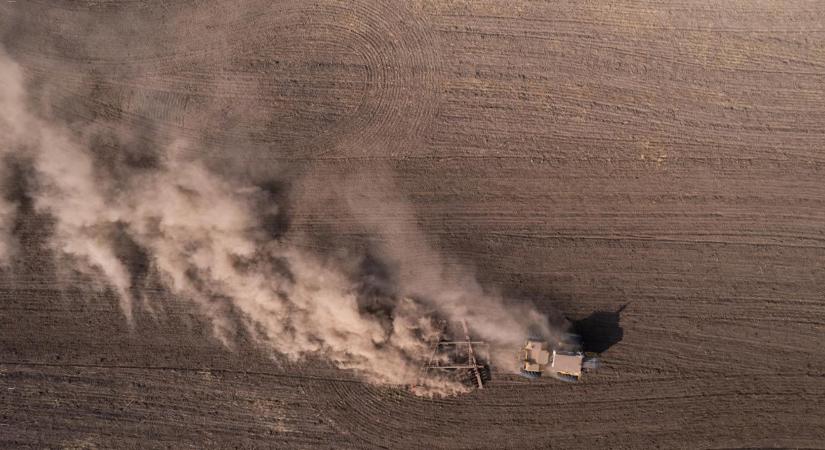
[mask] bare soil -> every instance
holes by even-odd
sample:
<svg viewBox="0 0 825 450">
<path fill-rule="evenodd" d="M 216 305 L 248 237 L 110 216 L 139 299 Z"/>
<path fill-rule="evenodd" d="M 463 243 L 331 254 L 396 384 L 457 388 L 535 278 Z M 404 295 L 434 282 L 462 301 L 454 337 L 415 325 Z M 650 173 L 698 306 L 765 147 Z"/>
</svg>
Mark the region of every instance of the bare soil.
<svg viewBox="0 0 825 450">
<path fill-rule="evenodd" d="M 102 0 L 85 2 L 21 0 L 0 3 L 0 37 L 8 53 L 23 66 L 36 100 L 46 99 L 52 115 L 74 129 L 139 130 L 131 147 L 148 146 L 155 135 L 172 134 L 202 140 L 203 157 L 215 166 L 238 165 L 253 178 L 280 173 L 293 200 L 313 196 L 313 181 L 347 175 L 368 179 L 390 172 L 414 211 L 419 225 L 439 252 L 473 267 L 482 283 L 567 313 L 604 352 L 605 367 L 578 385 L 495 374 L 489 389 L 446 400 L 417 398 L 401 390 L 373 387 L 319 362 L 276 364 L 243 341 L 231 352 L 211 337 L 208 324 L 183 303 L 170 300 L 161 315 L 138 312 L 136 328 L 130 331 L 111 294 L 89 294 L 78 275 L 58 268 L 44 243 L 50 220 L 25 210 L 16 229 L 27 251 L 0 279 L 0 448 L 226 447 L 327 448 L 823 447 L 825 430 L 825 3 L 805 1 L 416 1 Z M 340 204 L 309 207 L 295 200 L 288 208 L 288 232 L 306 232 L 357 247 L 367 240 Z M 98 152 L 132 151 L 99 141 Z"/>
</svg>

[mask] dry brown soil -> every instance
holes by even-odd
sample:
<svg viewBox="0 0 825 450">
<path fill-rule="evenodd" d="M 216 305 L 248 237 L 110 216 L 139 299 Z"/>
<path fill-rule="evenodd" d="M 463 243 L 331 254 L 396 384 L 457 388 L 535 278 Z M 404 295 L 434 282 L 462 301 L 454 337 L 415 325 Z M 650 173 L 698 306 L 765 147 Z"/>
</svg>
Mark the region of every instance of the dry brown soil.
<svg viewBox="0 0 825 450">
<path fill-rule="evenodd" d="M 135 330 L 129 330 L 111 294 L 89 294 L 72 272 L 58 269 L 44 245 L 50 219 L 25 213 L 16 227 L 27 252 L 1 276 L 0 298 L 0 447 L 137 448 L 276 447 L 330 448 L 825 447 L 825 3 L 805 0 L 496 1 L 422 0 L 401 1 L 127 0 L 19 0 L 0 4 L 0 35 L 7 52 L 23 66 L 35 100 L 50 105 L 52 116 L 74 129 L 140 130 L 131 146 L 150 145 L 153 135 L 174 134 L 201 140 L 206 161 L 239 165 L 253 177 L 278 172 L 290 187 L 289 199 L 312 197 L 312 185 L 290 180 L 393 174 L 425 234 L 439 251 L 473 268 L 484 284 L 565 312 L 574 320 L 626 305 L 604 353 L 606 366 L 577 386 L 497 374 L 489 389 L 454 398 L 426 400 L 398 390 L 369 386 L 320 362 L 278 366 L 247 344 L 228 352 L 210 334 L 208 324 L 189 307 L 173 299 L 157 318 L 139 312 Z M 289 232 L 308 232 L 353 246 L 365 239 L 339 204 L 306 209 L 297 201 L 288 209 Z"/>
</svg>

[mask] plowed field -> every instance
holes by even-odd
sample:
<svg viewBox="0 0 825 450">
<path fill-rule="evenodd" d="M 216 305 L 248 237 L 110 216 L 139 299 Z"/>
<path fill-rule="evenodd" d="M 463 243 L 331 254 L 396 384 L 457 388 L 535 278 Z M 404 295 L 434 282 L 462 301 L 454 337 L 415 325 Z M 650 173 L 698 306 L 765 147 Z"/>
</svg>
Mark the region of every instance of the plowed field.
<svg viewBox="0 0 825 450">
<path fill-rule="evenodd" d="M 367 240 L 343 205 L 309 203 L 325 180 L 345 175 L 369 180 L 390 173 L 414 212 L 415 222 L 439 252 L 473 269 L 482 283 L 566 313 L 603 352 L 605 367 L 575 386 L 496 373 L 488 389 L 446 399 L 417 398 L 402 390 L 371 386 L 320 361 L 277 365 L 249 344 L 226 350 L 211 334 L 207 322 L 183 303 L 170 300 L 161 315 L 137 311 L 135 329 L 129 329 L 112 294 L 86 292 L 77 276 L 56 266 L 44 242 L 51 220 L 24 208 L 16 228 L 26 252 L 0 276 L 0 447 L 133 448 L 159 447 L 388 448 L 825 447 L 825 3 L 814 1 L 458 1 L 298 0 L 74 1 L 19 0 L 0 4 L 0 42 L 23 69 L 35 99 L 72 129 L 137 130 L 133 146 L 150 145 L 155 134 L 172 134 L 199 140 L 208 164 L 241 166 L 253 178 L 277 173 L 288 187 L 288 231 L 317 236 L 319 252 L 336 241 L 357 248 Z"/>
</svg>

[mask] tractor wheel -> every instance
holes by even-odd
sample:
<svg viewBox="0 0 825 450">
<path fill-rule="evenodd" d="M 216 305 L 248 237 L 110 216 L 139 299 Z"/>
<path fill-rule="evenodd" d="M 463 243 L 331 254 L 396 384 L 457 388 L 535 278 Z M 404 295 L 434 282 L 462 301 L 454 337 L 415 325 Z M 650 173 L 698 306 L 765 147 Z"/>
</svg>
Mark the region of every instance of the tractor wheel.
<svg viewBox="0 0 825 450">
<path fill-rule="evenodd" d="M 533 379 L 540 378 L 541 376 L 541 372 L 533 371 L 521 370 L 520 372 L 521 376 L 522 376 L 529 379 Z"/>
</svg>

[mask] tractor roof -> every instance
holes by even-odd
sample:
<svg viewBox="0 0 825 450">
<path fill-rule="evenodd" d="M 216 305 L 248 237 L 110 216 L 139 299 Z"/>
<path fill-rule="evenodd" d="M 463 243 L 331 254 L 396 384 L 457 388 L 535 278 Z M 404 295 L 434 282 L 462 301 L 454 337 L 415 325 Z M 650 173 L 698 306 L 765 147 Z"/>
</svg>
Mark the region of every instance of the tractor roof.
<svg viewBox="0 0 825 450">
<path fill-rule="evenodd" d="M 552 369 L 557 372 L 571 375 L 580 376 L 582 370 L 583 354 L 579 352 L 574 353 L 572 352 L 561 352 L 553 351 Z"/>
</svg>

